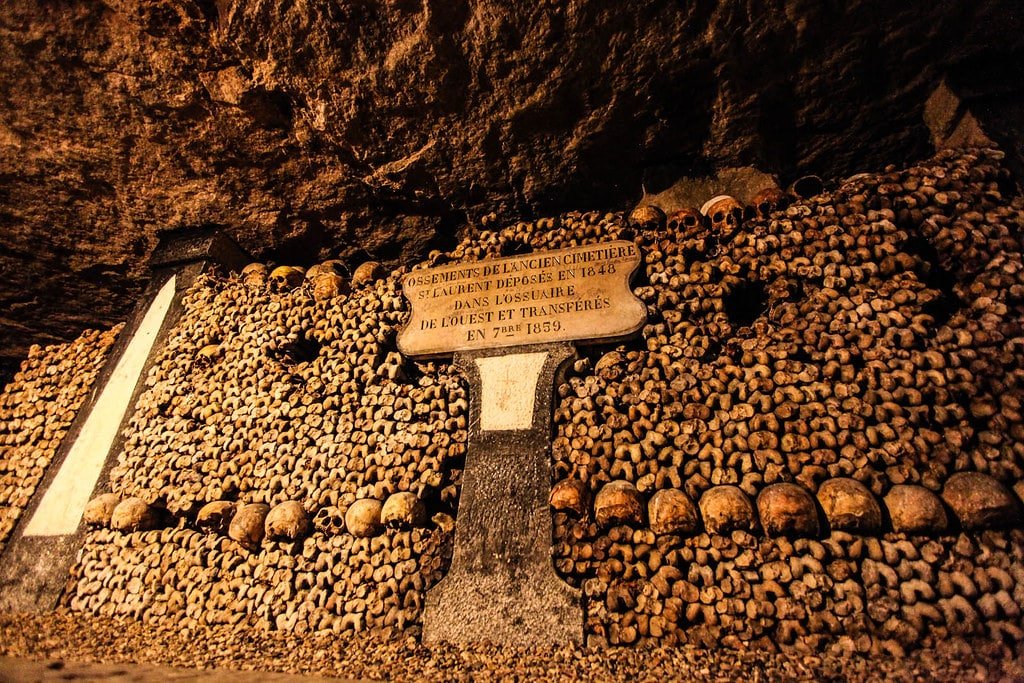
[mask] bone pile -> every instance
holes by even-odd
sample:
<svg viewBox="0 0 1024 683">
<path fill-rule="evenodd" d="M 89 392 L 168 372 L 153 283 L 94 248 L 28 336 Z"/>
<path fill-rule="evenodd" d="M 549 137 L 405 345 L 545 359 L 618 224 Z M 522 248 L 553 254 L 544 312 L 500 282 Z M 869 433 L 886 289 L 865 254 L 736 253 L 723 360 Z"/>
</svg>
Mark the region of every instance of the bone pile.
<svg viewBox="0 0 1024 683">
<path fill-rule="evenodd" d="M 634 211 L 631 224 L 645 253 L 647 282 L 636 289 L 651 314 L 642 344 L 597 350 L 580 361 L 559 392 L 554 446 L 555 565 L 586 596 L 587 632 L 594 643 L 688 642 L 708 645 L 819 648 L 824 641 L 849 650 L 894 652 L 951 636 L 981 636 L 1019 644 L 1024 596 L 1020 503 L 1024 434 L 1020 410 L 1024 372 L 1022 203 L 1003 195 L 1007 182 L 996 151 L 944 154 L 911 169 L 860 176 L 787 206 L 783 196 L 766 194 L 752 211 L 729 199 L 712 203 L 703 222 L 693 209 L 666 218 L 653 209 Z"/>
<path fill-rule="evenodd" d="M 88 396 L 94 382 L 119 331 L 121 326 L 105 332 L 87 331 L 73 342 L 42 347 L 33 344 L 26 360 L 0 394 L 0 552 L 23 512 L 82 404 Z"/>
<path fill-rule="evenodd" d="M 999 151 L 945 152 L 908 169 L 857 175 L 829 191 L 804 182 L 799 198 L 766 190 L 748 208 L 727 197 L 667 217 L 651 207 L 630 214 L 574 213 L 493 229 L 494 215 L 450 252 L 431 252 L 423 266 L 481 259 L 618 239 L 636 240 L 645 259 L 634 290 L 649 308 L 649 324 L 634 342 L 583 349 L 558 392 L 552 453 L 553 564 L 567 581 L 583 589 L 587 641 L 596 645 L 655 643 L 893 653 L 958 636 L 1024 642 L 1024 535 L 1021 524 L 1024 262 L 1021 239 L 1024 205 L 1011 194 Z M 187 295 L 184 315 L 148 379 L 111 480 L 112 493 L 89 504 L 90 533 L 66 598 L 72 609 L 197 626 L 222 622 L 296 631 L 416 630 L 424 592 L 443 575 L 449 560 L 466 439 L 467 389 L 448 364 L 402 362 L 393 335 L 409 314 L 398 290 L 404 267 L 386 274 L 370 266 L 349 277 L 337 262 L 309 269 L 252 265 L 240 277 L 203 279 Z"/>
<path fill-rule="evenodd" d="M 184 627 L 245 621 L 263 628 L 300 631 L 397 630 L 418 623 L 425 589 L 436 581 L 447 558 L 466 437 L 467 393 L 462 381 L 444 364 L 404 362 L 394 348 L 395 331 L 405 314 L 396 274 L 384 279 L 373 263 L 343 279 L 337 262 L 309 269 L 255 265 L 226 280 L 204 278 L 185 294 L 183 317 L 157 359 L 130 422 L 124 449 L 111 473 L 111 492 L 90 501 L 85 520 L 96 527 L 87 540 L 67 601 L 72 608 L 102 614 L 130 614 L 146 620 L 176 618 Z"/>
</svg>

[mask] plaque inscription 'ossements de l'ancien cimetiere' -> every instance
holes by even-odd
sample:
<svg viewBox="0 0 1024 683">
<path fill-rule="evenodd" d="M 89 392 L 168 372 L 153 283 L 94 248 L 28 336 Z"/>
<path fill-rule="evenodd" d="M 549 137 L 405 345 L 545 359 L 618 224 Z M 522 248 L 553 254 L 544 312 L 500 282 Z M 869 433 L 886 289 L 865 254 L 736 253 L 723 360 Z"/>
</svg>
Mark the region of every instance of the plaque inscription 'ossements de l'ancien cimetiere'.
<svg viewBox="0 0 1024 683">
<path fill-rule="evenodd" d="M 399 350 L 409 357 L 428 357 L 463 351 L 564 341 L 614 341 L 636 332 L 646 320 L 645 306 L 630 292 L 629 279 L 640 263 L 640 252 L 633 242 L 615 241 L 571 248 L 413 271 L 403 279 L 403 290 L 412 305 L 412 314 L 397 340 Z"/>
</svg>

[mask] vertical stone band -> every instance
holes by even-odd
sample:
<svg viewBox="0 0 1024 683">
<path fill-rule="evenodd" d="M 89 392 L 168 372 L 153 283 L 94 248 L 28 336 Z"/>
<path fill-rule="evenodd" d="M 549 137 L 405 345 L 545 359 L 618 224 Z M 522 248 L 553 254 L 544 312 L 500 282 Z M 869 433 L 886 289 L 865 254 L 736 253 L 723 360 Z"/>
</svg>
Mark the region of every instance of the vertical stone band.
<svg viewBox="0 0 1024 683">
<path fill-rule="evenodd" d="M 175 297 L 177 277 L 173 274 L 158 291 L 90 411 L 83 426 L 75 438 L 56 476 L 49 486 L 24 531 L 24 536 L 49 536 L 73 534 L 77 529 L 87 502 L 92 494 L 128 409 L 137 384 Z"/>
</svg>

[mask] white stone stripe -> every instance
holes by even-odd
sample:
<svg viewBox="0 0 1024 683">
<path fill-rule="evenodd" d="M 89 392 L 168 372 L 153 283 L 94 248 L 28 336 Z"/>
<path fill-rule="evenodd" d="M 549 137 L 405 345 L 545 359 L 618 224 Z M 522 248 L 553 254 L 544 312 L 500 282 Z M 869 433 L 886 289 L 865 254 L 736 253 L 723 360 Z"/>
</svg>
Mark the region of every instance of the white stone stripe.
<svg viewBox="0 0 1024 683">
<path fill-rule="evenodd" d="M 548 354 L 541 352 L 476 358 L 481 380 L 480 417 L 482 431 L 520 430 L 531 428 L 533 423 L 534 407 L 538 380 Z"/>
<path fill-rule="evenodd" d="M 157 294 L 101 392 L 82 428 L 24 532 L 24 536 L 54 536 L 69 535 L 75 532 L 116 436 L 148 357 L 175 295 L 176 276 L 172 276 Z"/>
</svg>

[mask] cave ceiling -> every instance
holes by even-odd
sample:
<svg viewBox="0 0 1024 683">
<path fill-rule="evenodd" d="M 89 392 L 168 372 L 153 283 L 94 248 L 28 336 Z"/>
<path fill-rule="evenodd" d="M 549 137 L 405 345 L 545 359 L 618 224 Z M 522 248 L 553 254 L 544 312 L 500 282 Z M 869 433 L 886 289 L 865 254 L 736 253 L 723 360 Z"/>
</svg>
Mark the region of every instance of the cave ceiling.
<svg viewBox="0 0 1024 683">
<path fill-rule="evenodd" d="M 108 326 L 127 316 L 147 279 L 147 260 L 163 230 L 220 225 L 256 258 L 306 265 L 335 255 L 353 264 L 372 257 L 394 265 L 451 243 L 460 232 L 492 212 L 502 221 L 579 209 L 625 209 L 683 177 L 711 175 L 721 168 L 753 166 L 785 183 L 806 172 L 831 179 L 924 157 L 933 151 L 921 109 L 938 84 L 948 81 L 1003 145 L 1019 145 L 1022 47 L 1022 12 L 1011 2 L 814 2 L 810 1 L 574 2 L 252 0 L 53 2 L 10 0 L 0 13 L 0 358 L 23 358 L 29 344 L 67 340 L 88 327 Z"/>
</svg>

